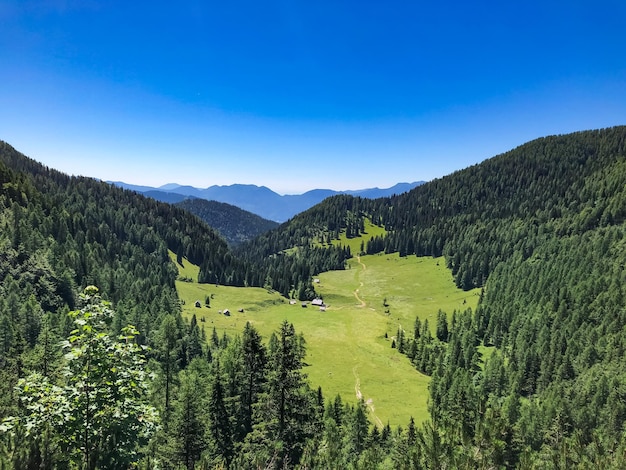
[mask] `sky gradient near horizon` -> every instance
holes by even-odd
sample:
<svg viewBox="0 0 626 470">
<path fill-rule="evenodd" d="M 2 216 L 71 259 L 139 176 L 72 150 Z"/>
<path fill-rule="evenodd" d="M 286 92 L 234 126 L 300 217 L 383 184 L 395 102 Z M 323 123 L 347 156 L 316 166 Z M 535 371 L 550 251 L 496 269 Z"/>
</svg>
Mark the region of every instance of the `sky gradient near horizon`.
<svg viewBox="0 0 626 470">
<path fill-rule="evenodd" d="M 67 173 L 151 186 L 175 183 L 200 187 L 238 183 L 264 185 L 280 193 L 301 193 L 314 188 L 348 190 L 438 178 L 542 136 L 626 124 L 626 1 L 511 2 L 335 1 L 194 1 L 0 0 L 0 138 L 35 160 Z"/>
</svg>

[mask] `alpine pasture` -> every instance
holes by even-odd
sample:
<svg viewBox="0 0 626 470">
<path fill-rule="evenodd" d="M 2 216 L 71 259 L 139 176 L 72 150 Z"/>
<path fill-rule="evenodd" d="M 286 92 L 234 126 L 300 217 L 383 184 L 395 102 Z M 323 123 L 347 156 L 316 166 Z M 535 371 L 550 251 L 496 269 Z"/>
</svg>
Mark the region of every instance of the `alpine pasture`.
<svg viewBox="0 0 626 470">
<path fill-rule="evenodd" d="M 428 419 L 427 403 L 429 378 L 415 370 L 407 357 L 391 347 L 399 328 L 404 329 L 407 337 L 412 337 L 415 318 L 427 321 L 434 332 L 438 309 L 447 312 L 449 319 L 454 310 L 475 309 L 480 290 L 464 291 L 457 289 L 443 258 L 415 257 L 400 257 L 396 253 L 352 257 L 345 270 L 320 273 L 314 285 L 326 305 L 325 311 L 308 303 L 304 308 L 302 302 L 293 303 L 276 293 L 260 288 L 243 288 L 196 283 L 198 268 L 184 260 L 182 266 L 178 264 L 181 279 L 175 283 L 183 305 L 183 314 L 189 317 L 194 314 L 208 337 L 215 327 L 218 334 L 238 335 L 242 332 L 246 322 L 251 322 L 266 341 L 284 319 L 288 321 L 305 337 L 307 351 L 305 371 L 312 387 L 321 386 L 326 401 L 340 394 L 344 401 L 355 401 L 361 397 L 368 406 L 371 421 L 381 426 L 385 424 L 405 426 L 412 416 L 418 423 Z M 176 263 L 176 256 L 171 254 L 172 261 Z M 209 307 L 204 303 L 208 295 Z"/>
</svg>

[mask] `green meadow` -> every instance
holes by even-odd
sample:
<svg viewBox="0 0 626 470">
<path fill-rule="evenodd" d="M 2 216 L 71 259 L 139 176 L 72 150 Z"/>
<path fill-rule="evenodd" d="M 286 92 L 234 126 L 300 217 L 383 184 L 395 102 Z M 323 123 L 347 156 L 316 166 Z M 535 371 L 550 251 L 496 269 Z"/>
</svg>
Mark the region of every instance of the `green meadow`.
<svg viewBox="0 0 626 470">
<path fill-rule="evenodd" d="M 380 426 L 386 423 L 405 426 L 412 415 L 418 423 L 428 419 L 427 406 L 429 378 L 415 370 L 406 356 L 391 348 L 391 341 L 401 327 L 412 337 L 415 318 L 427 319 L 433 331 L 438 310 L 442 309 L 451 315 L 452 311 L 477 306 L 479 290 L 463 291 L 456 288 L 451 275 L 442 258 L 399 257 L 397 253 L 355 257 L 350 260 L 346 270 L 323 273 L 316 277 L 315 288 L 327 304 L 326 312 L 310 305 L 304 308 L 300 301 L 293 305 L 279 294 L 260 288 L 241 288 L 180 281 L 176 283 L 185 316 L 195 315 L 208 336 L 214 326 L 220 335 L 225 332 L 230 335 L 241 334 L 246 322 L 251 322 L 266 340 L 284 319 L 292 323 L 297 331 L 303 334 L 307 344 L 306 372 L 312 387 L 321 386 L 327 400 L 340 393 L 343 400 L 355 402 L 362 397 L 368 405 L 371 420 Z M 183 266 L 178 265 L 181 277 L 197 279 L 198 268 L 185 261 Z M 211 298 L 209 309 L 204 305 L 207 294 Z M 227 309 L 231 312 L 229 316 L 218 313 Z M 202 307 L 194 307 L 198 299 Z"/>
</svg>

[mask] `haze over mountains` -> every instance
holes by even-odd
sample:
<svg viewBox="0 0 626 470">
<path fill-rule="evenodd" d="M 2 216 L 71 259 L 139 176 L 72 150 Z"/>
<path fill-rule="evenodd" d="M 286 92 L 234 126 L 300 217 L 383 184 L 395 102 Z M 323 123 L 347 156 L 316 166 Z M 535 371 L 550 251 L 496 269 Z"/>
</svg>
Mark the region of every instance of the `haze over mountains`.
<svg viewBox="0 0 626 470">
<path fill-rule="evenodd" d="M 76 456 L 74 468 L 83 468 L 76 431 L 93 430 L 91 459 L 133 458 L 149 469 L 156 460 L 183 467 L 184 437 L 208 436 L 193 461 L 228 462 L 227 468 L 321 468 L 521 468 L 622 469 L 626 446 L 626 126 L 540 138 L 397 196 L 375 199 L 336 195 L 249 241 L 231 246 L 211 227 L 181 208 L 91 178 L 70 176 L 44 166 L 0 141 L 0 418 L 5 432 L 0 432 L 0 468 L 38 468 L 47 445 L 37 437 L 48 433 L 59 446 L 50 449 L 47 468 L 67 468 L 67 455 Z M 354 363 L 347 374 L 335 373 L 333 361 L 324 361 L 323 383 L 307 384 L 303 361 L 316 368 L 323 360 L 305 349 L 322 338 L 334 340 L 338 357 L 347 357 L 346 337 L 363 344 L 368 335 L 392 389 L 405 388 L 418 400 L 427 396 L 431 420 L 395 428 L 368 421 L 367 401 L 351 402 L 360 386 L 378 400 L 363 374 L 369 362 Z M 432 322 L 418 303 L 403 305 L 404 292 L 423 281 L 418 271 L 400 271 L 400 265 L 421 265 L 426 257 L 440 258 L 452 275 L 445 282 L 469 292 L 477 287 L 477 308 L 440 309 Z M 255 299 L 244 312 L 261 323 L 280 308 L 283 322 L 267 346 L 252 322 L 238 339 L 231 340 L 218 302 L 238 288 Z M 52 346 L 65 336 L 70 347 L 81 347 L 88 333 L 109 350 L 128 344 L 126 331 L 151 350 L 150 369 L 115 354 L 65 354 Z M 116 309 L 112 320 L 92 327 L 90 312 L 81 306 L 94 290 L 96 285 Z M 144 436 L 123 433 L 140 427 L 149 415 L 168 425 L 162 437 L 151 427 Z M 321 297 L 331 307 L 325 312 L 289 306 L 288 299 L 308 302 Z M 93 422 L 83 411 L 95 396 L 107 419 Z M 377 316 L 377 328 L 354 328 L 353 320 L 365 313 Z M 344 393 L 333 401 L 326 385 L 347 377 Z M 372 267 L 372 260 L 393 263 L 382 283 Z M 337 289 L 333 272 L 354 268 L 350 281 Z M 126 377 L 141 377 L 142 391 L 129 395 Z M 416 373 L 429 377 L 428 391 L 414 392 Z M 400 363 L 415 369 L 407 380 L 394 375 Z M 197 404 L 191 416 L 198 427 L 188 432 L 187 403 Z M 106 303 L 93 303 L 94 313 L 110 313 Z M 299 336 L 291 320 L 303 320 L 303 335 Z M 114 450 L 100 436 L 116 437 Z M 226 327 L 210 332 L 217 317 Z M 50 418 L 51 403 L 64 405 Z M 288 464 L 271 467 L 275 455 Z M 346 447 L 327 452 L 331 441 Z M 76 390 L 90 393 L 78 403 Z M 83 357 L 88 366 L 71 369 Z M 129 468 L 95 464 L 89 468 Z M 120 416 L 119 409 L 141 412 Z M 236 407 L 246 395 L 248 406 Z M 224 435 L 228 445 L 217 447 Z"/>
<path fill-rule="evenodd" d="M 135 191 L 162 202 L 177 203 L 190 198 L 197 198 L 216 201 L 230 204 L 272 221 L 283 222 L 319 203 L 328 197 L 340 194 L 346 194 L 371 199 L 390 196 L 404 193 L 424 183 L 423 181 L 408 183 L 399 183 L 389 188 L 371 188 L 358 190 L 336 191 L 328 189 L 314 189 L 299 195 L 281 195 L 264 186 L 259 186 L 248 184 L 214 185 L 204 189 L 171 183 L 158 187 L 135 185 L 122 182 L 109 182 L 117 186 Z"/>
</svg>

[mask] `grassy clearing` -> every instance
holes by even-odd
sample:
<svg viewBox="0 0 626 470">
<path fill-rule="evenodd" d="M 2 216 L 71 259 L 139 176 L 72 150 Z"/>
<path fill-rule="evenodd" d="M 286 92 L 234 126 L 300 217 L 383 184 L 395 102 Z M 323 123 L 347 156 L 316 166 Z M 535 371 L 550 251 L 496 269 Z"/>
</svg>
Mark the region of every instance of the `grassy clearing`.
<svg viewBox="0 0 626 470">
<path fill-rule="evenodd" d="M 428 377 L 417 372 L 406 357 L 391 348 L 391 339 L 401 326 L 411 337 L 415 318 L 427 319 L 434 329 L 438 308 L 451 313 L 454 309 L 475 308 L 478 300 L 478 290 L 466 292 L 456 289 L 443 259 L 404 257 L 393 254 L 365 256 L 350 260 L 348 269 L 319 274 L 316 288 L 328 306 L 325 313 L 311 306 L 302 309 L 300 302 L 293 306 L 278 294 L 259 288 L 241 288 L 177 281 L 177 288 L 180 298 L 185 301 L 184 314 L 188 316 L 195 314 L 208 335 L 214 326 L 219 333 L 240 334 L 248 320 L 267 338 L 285 319 L 293 323 L 297 332 L 302 332 L 307 342 L 306 372 L 313 387 L 321 386 L 326 397 L 331 398 L 339 393 L 345 401 L 356 401 L 360 395 L 369 405 L 373 422 L 405 426 L 412 415 L 419 422 L 427 420 Z M 197 268 L 185 262 L 180 274 L 197 280 Z M 206 295 L 212 296 L 210 309 L 203 306 Z M 231 311 L 230 317 L 217 312 L 226 309 Z M 196 300 L 201 302 L 202 308 L 193 307 Z M 352 239 L 354 243 L 360 245 L 360 239 Z M 385 298 L 388 306 L 382 305 Z"/>
<path fill-rule="evenodd" d="M 346 246 L 350 247 L 351 253 L 355 256 L 361 252 L 361 243 L 366 245 L 369 239 L 375 236 L 384 236 L 386 232 L 385 228 L 372 224 L 370 220 L 366 218 L 364 223 L 365 231 L 360 237 L 347 238 L 345 234 L 345 230 L 341 233 L 338 240 L 332 240 L 331 244 L 336 245 Z M 318 240 L 318 244 L 322 246 L 327 246 L 327 244 Z"/>
<path fill-rule="evenodd" d="M 478 347 L 478 351 L 480 355 L 481 361 L 480 366 L 481 364 L 481 368 L 484 368 L 484 365 L 497 349 L 493 346 L 489 346 L 479 345 Z"/>
</svg>

